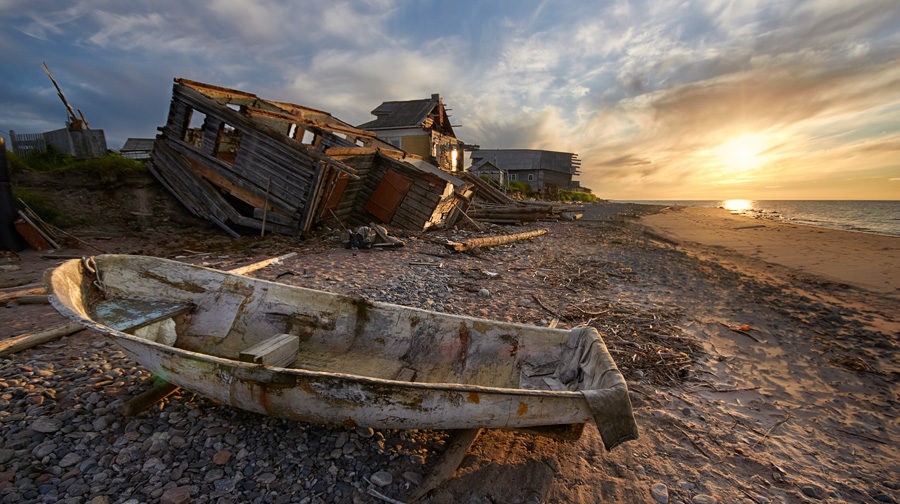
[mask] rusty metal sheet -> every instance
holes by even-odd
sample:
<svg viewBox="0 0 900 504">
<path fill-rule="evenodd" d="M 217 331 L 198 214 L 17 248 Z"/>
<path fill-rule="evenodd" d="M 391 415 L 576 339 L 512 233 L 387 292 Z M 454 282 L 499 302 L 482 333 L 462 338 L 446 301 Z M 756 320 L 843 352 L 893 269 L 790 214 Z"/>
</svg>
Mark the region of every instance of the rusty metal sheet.
<svg viewBox="0 0 900 504">
<path fill-rule="evenodd" d="M 396 170 L 388 169 L 381 181 L 374 191 L 370 199 L 365 206 L 366 210 L 382 222 L 386 223 L 390 223 L 393 216 L 397 209 L 409 190 L 412 184 L 412 180 L 399 174 Z"/>
</svg>

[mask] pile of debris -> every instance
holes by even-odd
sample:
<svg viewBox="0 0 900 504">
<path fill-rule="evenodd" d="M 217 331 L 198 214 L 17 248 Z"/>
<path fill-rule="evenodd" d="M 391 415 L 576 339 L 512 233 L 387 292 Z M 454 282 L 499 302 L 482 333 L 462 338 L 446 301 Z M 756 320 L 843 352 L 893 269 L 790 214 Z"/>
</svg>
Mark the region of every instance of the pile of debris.
<svg viewBox="0 0 900 504">
<path fill-rule="evenodd" d="M 543 221 L 574 220 L 580 219 L 583 215 L 579 205 L 566 204 L 555 202 L 533 201 L 523 201 L 512 198 L 490 183 L 473 174 L 464 173 L 459 176 L 473 185 L 475 192 L 472 204 L 466 212 L 467 216 L 478 221 L 496 224 L 519 225 L 530 222 Z"/>
</svg>

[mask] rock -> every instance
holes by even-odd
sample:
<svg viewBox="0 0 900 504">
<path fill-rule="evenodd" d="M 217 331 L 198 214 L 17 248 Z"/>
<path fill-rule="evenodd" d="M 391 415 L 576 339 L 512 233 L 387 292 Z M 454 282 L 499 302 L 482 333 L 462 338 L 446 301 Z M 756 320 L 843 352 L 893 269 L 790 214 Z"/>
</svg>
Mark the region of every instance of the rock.
<svg viewBox="0 0 900 504">
<path fill-rule="evenodd" d="M 349 438 L 349 434 L 343 431 L 338 434 L 338 435 L 335 442 L 335 447 L 337 448 L 341 448 L 348 442 Z"/>
<path fill-rule="evenodd" d="M 418 487 L 422 484 L 423 476 L 419 473 L 410 471 L 406 471 L 402 473 L 402 477 L 407 481 Z"/>
<path fill-rule="evenodd" d="M 266 472 L 259 475 L 255 480 L 262 485 L 268 485 L 272 483 L 277 479 L 276 475 L 270 472 Z"/>
<path fill-rule="evenodd" d="M 32 455 L 37 459 L 42 459 L 56 450 L 57 446 L 56 444 L 50 441 L 45 441 L 47 442 L 42 443 L 35 447 L 32 451 Z"/>
<path fill-rule="evenodd" d="M 697 494 L 691 499 L 692 504 L 717 504 L 718 500 L 714 497 L 706 494 Z"/>
<path fill-rule="evenodd" d="M 163 492 L 160 498 L 160 504 L 185 504 L 191 501 L 191 496 L 190 489 L 185 486 L 171 488 Z"/>
<path fill-rule="evenodd" d="M 480 288 L 478 292 L 478 296 L 484 298 L 489 298 L 491 297 L 491 293 L 488 289 L 484 288 Z"/>
<path fill-rule="evenodd" d="M 393 480 L 391 473 L 386 471 L 379 471 L 371 475 L 370 480 L 372 483 L 378 486 L 383 487 L 391 484 Z"/>
<path fill-rule="evenodd" d="M 656 502 L 660 504 L 667 504 L 669 499 L 668 493 L 668 489 L 666 485 L 662 483 L 656 483 L 651 486 L 650 491 L 651 495 Z"/>
<path fill-rule="evenodd" d="M 108 420 L 106 416 L 101 416 L 93 420 L 92 425 L 94 432 L 103 432 L 107 428 L 109 424 Z"/>
<path fill-rule="evenodd" d="M 69 486 L 67 491 L 67 495 L 74 497 L 79 497 L 89 492 L 89 488 L 87 485 L 80 482 L 76 482 Z"/>
<path fill-rule="evenodd" d="M 46 417 L 40 417 L 31 423 L 30 428 L 36 432 L 47 433 L 53 433 L 59 431 L 62 427 L 62 421 L 54 418 Z"/>
<path fill-rule="evenodd" d="M 808 497 L 818 500 L 823 500 L 826 496 L 825 491 L 820 487 L 816 485 L 812 484 L 803 484 L 800 489 L 802 493 Z"/>
<path fill-rule="evenodd" d="M 96 496 L 89 501 L 88 500 L 88 504 L 110 504 L 110 500 L 108 496 L 104 495 L 98 495 L 100 496 Z"/>
<path fill-rule="evenodd" d="M 210 469 L 205 475 L 203 479 L 207 482 L 210 482 L 221 479 L 224 475 L 224 470 L 217 468 Z"/>
<path fill-rule="evenodd" d="M 212 458 L 212 462 L 217 465 L 223 465 L 227 464 L 233 454 L 227 450 L 221 450 L 214 454 Z"/>
<path fill-rule="evenodd" d="M 82 460 L 81 456 L 74 452 L 70 452 L 63 457 L 60 461 L 58 465 L 64 468 L 72 466 L 78 464 Z"/>
<path fill-rule="evenodd" d="M 0 449 L 0 464 L 5 464 L 11 460 L 15 457 L 15 450 L 9 449 Z"/>
<path fill-rule="evenodd" d="M 223 478 L 213 482 L 214 490 L 221 493 L 230 493 L 234 490 L 236 485 L 236 480 Z"/>
</svg>

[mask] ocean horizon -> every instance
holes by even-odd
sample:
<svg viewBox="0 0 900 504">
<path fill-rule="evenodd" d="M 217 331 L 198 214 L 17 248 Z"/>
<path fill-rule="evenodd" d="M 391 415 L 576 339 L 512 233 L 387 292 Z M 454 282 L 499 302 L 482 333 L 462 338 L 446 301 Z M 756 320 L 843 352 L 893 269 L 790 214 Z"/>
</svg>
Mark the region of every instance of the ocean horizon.
<svg viewBox="0 0 900 504">
<path fill-rule="evenodd" d="M 610 200 L 616 202 L 655 205 L 724 208 L 741 215 L 775 221 L 833 229 L 896 236 L 900 236 L 900 200 L 746 200 L 733 199 L 729 200 Z"/>
</svg>

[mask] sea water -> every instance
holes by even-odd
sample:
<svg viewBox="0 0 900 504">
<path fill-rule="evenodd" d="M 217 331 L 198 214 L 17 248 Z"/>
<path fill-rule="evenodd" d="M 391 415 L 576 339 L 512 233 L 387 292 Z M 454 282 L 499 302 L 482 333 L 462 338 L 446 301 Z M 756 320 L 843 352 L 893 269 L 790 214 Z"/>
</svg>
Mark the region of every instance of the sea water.
<svg viewBox="0 0 900 504">
<path fill-rule="evenodd" d="M 685 201 L 667 200 L 629 201 L 634 203 L 675 206 L 721 207 L 746 216 L 790 223 L 836 229 L 888 235 L 900 236 L 900 201 L 894 200 L 689 200 Z"/>
</svg>

